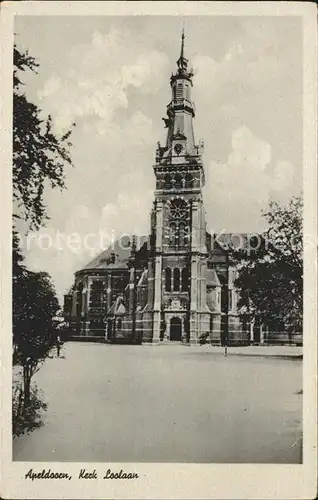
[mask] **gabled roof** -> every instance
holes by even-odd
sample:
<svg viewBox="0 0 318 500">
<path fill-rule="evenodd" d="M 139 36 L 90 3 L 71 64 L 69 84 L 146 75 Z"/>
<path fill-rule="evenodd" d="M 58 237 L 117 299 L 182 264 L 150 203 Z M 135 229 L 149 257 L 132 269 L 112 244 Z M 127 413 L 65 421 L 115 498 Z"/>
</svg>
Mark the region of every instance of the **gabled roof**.
<svg viewBox="0 0 318 500">
<path fill-rule="evenodd" d="M 148 271 L 149 270 L 145 269 L 142 274 L 137 285 L 138 286 L 147 286 L 148 284 Z"/>
<path fill-rule="evenodd" d="M 104 251 L 98 255 L 85 266 L 82 270 L 97 269 L 109 269 L 126 268 L 128 263 L 131 251 L 132 237 L 133 236 L 125 235 L 117 240 L 112 244 Z M 138 251 L 148 239 L 148 236 L 137 236 L 136 239 L 136 250 Z"/>
<path fill-rule="evenodd" d="M 250 236 L 254 235 L 254 233 L 248 234 L 250 233 L 224 233 L 220 232 L 220 233 L 213 234 L 207 233 L 208 239 L 211 245 L 211 250 L 216 249 L 221 249 L 226 252 L 227 250 L 232 249 L 237 250 L 245 248 Z"/>
<path fill-rule="evenodd" d="M 115 300 L 110 309 L 108 314 L 109 316 L 124 315 L 126 314 L 126 309 L 123 301 L 123 297 L 122 296 L 118 296 Z"/>
</svg>

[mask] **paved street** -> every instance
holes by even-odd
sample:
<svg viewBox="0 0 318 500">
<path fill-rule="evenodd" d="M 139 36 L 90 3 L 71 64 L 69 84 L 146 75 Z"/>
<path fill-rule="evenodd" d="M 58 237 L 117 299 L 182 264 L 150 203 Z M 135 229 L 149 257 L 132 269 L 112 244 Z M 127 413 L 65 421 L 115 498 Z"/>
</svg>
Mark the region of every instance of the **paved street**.
<svg viewBox="0 0 318 500">
<path fill-rule="evenodd" d="M 279 358 L 272 356 L 242 356 L 229 349 L 229 355 L 225 358 L 221 351 L 206 348 L 181 346 L 117 346 L 87 343 L 68 343 L 63 346 L 62 358 L 48 359 L 35 377 L 38 387 L 43 389 L 48 406 L 44 426 L 30 434 L 14 440 L 13 459 L 21 461 L 174 462 L 251 463 L 299 463 L 301 459 L 301 413 L 302 363 L 301 359 Z"/>
</svg>

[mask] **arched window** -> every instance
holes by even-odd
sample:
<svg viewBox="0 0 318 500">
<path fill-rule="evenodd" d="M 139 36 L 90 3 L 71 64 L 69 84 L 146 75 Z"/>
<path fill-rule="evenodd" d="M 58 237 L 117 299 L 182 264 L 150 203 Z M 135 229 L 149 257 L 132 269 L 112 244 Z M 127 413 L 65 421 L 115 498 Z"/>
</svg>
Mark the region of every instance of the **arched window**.
<svg viewBox="0 0 318 500">
<path fill-rule="evenodd" d="M 122 320 L 123 319 L 119 318 L 117 320 L 117 330 L 121 330 L 122 328 Z"/>
<path fill-rule="evenodd" d="M 186 174 L 185 181 L 185 187 L 188 188 L 192 188 L 193 186 L 193 178 L 191 174 Z"/>
<path fill-rule="evenodd" d="M 178 246 L 180 247 L 184 247 L 186 244 L 187 240 L 186 229 L 186 225 L 184 222 L 180 222 L 179 224 L 178 233 Z"/>
<path fill-rule="evenodd" d="M 79 318 L 81 317 L 83 302 L 83 290 L 84 286 L 83 283 L 79 283 L 78 288 L 77 286 L 76 301 L 76 314 L 77 318 Z"/>
<path fill-rule="evenodd" d="M 175 180 L 174 187 L 176 189 L 181 189 L 182 187 L 182 176 L 180 174 L 176 174 L 175 176 Z"/>
<path fill-rule="evenodd" d="M 187 222 L 188 209 L 187 204 L 183 199 L 176 199 L 171 202 L 169 210 L 169 219 L 173 221 L 170 224 L 170 246 L 177 247 L 184 247 L 187 242 L 188 220 Z"/>
<path fill-rule="evenodd" d="M 170 246 L 175 247 L 176 243 L 176 224 L 175 222 L 171 222 L 170 224 L 170 228 L 169 241 Z"/>
<path fill-rule="evenodd" d="M 182 269 L 181 277 L 182 275 L 181 283 L 182 291 L 188 291 L 189 285 L 189 271 L 188 267 L 186 267 Z"/>
<path fill-rule="evenodd" d="M 90 307 L 93 309 L 98 309 L 98 310 L 102 309 L 103 305 L 103 296 L 104 286 L 103 282 L 99 281 L 94 281 L 91 286 L 90 293 Z"/>
<path fill-rule="evenodd" d="M 166 268 L 165 273 L 165 287 L 166 291 L 171 292 L 171 270 L 170 268 Z"/>
<path fill-rule="evenodd" d="M 170 175 L 166 175 L 164 179 L 164 185 L 165 189 L 171 189 L 172 187 L 172 180 Z"/>
<path fill-rule="evenodd" d="M 180 291 L 180 270 L 179 268 L 175 268 L 174 270 L 173 289 L 175 291 Z"/>
</svg>

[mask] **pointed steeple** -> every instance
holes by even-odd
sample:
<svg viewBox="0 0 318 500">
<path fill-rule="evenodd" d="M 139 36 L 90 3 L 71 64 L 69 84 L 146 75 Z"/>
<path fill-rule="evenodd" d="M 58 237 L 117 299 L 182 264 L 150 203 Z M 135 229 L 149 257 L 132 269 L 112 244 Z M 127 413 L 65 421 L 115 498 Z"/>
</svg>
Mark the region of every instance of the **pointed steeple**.
<svg viewBox="0 0 318 500">
<path fill-rule="evenodd" d="M 182 30 L 181 41 L 181 49 L 180 58 L 183 58 L 184 56 L 184 41 L 185 37 L 184 32 L 184 26 Z"/>
<path fill-rule="evenodd" d="M 181 40 L 181 47 L 180 56 L 177 62 L 178 67 L 179 69 L 179 73 L 185 72 L 187 70 L 188 60 L 185 58 L 184 53 L 184 41 L 185 39 L 184 28 L 182 29 Z"/>
<path fill-rule="evenodd" d="M 188 69 L 188 60 L 185 56 L 185 33 L 183 28 L 181 35 L 181 39 L 180 54 L 177 63 L 177 71 L 171 75 L 170 79 L 171 93 L 171 100 L 167 107 L 167 116 L 163 118 L 167 131 L 166 144 L 163 148 L 159 143 L 156 153 L 156 162 L 164 164 L 170 162 L 173 164 L 180 164 L 188 162 L 188 158 L 192 157 L 196 157 L 197 164 L 201 164 L 201 151 L 195 141 L 193 126 L 193 119 L 195 116 L 195 107 L 192 99 L 193 75 L 193 71 Z"/>
</svg>

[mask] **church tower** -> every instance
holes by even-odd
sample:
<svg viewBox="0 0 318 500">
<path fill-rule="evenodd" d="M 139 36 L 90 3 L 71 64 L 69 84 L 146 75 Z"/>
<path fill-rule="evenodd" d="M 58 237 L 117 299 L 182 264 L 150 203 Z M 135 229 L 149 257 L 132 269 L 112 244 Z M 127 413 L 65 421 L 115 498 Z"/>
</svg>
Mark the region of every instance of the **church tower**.
<svg viewBox="0 0 318 500">
<path fill-rule="evenodd" d="M 184 42 L 185 38 L 183 31 L 181 41 L 181 50 L 176 72 L 170 77 L 171 100 L 167 107 L 167 116 L 163 118 L 167 132 L 165 145 L 158 144 L 154 169 L 156 180 L 155 198 L 151 218 L 150 255 L 148 271 L 148 304 L 145 316 L 147 326 L 144 330 L 143 340 L 154 342 L 167 341 L 198 342 L 200 335 L 209 331 L 210 314 L 206 304 L 206 283 L 205 279 L 207 268 L 206 225 L 202 191 L 205 181 L 204 169 L 202 160 L 203 144 L 196 144 L 194 135 L 193 122 L 195 115 L 195 107 L 192 100 L 193 74 L 188 67 L 188 61 L 185 56 Z"/>
</svg>

